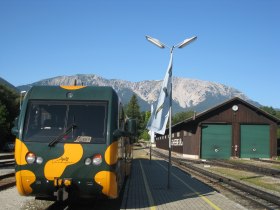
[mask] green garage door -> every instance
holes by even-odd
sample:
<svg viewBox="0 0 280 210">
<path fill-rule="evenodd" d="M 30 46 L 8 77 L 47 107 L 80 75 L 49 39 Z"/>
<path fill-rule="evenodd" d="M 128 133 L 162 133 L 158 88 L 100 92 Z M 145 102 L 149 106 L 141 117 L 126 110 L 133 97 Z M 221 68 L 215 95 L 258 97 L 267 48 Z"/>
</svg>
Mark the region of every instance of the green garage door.
<svg viewBox="0 0 280 210">
<path fill-rule="evenodd" d="M 241 143 L 240 147 L 241 151 L 240 157 L 243 158 L 269 158 L 270 156 L 270 129 L 269 125 L 241 125 Z"/>
<path fill-rule="evenodd" d="M 232 126 L 230 125 L 223 125 L 207 124 L 203 124 L 202 129 L 202 133 L 201 154 L 201 158 L 204 159 L 229 159 L 231 155 L 232 135 Z"/>
</svg>

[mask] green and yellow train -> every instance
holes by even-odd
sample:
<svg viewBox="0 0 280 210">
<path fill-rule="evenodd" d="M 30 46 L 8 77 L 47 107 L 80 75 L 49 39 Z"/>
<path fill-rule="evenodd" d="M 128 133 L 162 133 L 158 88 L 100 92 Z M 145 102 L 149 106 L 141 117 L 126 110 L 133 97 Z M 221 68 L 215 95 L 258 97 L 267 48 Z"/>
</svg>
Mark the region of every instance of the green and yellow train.
<svg viewBox="0 0 280 210">
<path fill-rule="evenodd" d="M 57 200 L 64 200 L 71 197 L 89 198 L 101 195 L 110 198 L 117 198 L 123 185 L 125 178 L 129 174 L 132 160 L 132 152 L 131 148 L 136 132 L 136 123 L 134 119 L 126 119 L 121 102 L 116 92 L 110 87 L 78 86 L 34 86 L 27 93 L 22 104 L 20 115 L 17 119 L 13 132 L 16 136 L 15 150 L 16 172 L 16 184 L 19 194 L 27 196 L 34 196 L 38 199 Z"/>
</svg>

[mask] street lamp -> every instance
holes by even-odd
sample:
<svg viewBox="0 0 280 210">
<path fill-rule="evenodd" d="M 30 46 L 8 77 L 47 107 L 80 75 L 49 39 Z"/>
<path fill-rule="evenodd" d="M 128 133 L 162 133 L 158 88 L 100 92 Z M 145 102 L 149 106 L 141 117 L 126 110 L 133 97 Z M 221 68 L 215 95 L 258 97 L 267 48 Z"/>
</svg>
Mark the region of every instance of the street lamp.
<svg viewBox="0 0 280 210">
<path fill-rule="evenodd" d="M 171 47 L 168 46 L 163 43 L 157 39 L 154 38 L 149 36 L 146 36 L 146 39 L 150 42 L 162 49 L 166 47 L 170 49 L 170 61 L 169 65 L 172 69 L 173 55 L 173 50 L 176 48 L 182 48 L 189 44 L 197 39 L 197 36 L 194 36 L 190 38 L 184 40 L 178 44 Z M 170 94 L 170 99 L 169 118 L 169 154 L 168 173 L 168 180 L 167 187 L 169 190 L 170 186 L 170 182 L 171 166 L 171 138 L 172 134 L 171 129 L 172 124 L 171 120 L 172 112 L 172 77 L 170 87 L 171 87 Z"/>
<path fill-rule="evenodd" d="M 160 48 L 162 48 L 162 49 L 166 47 L 172 50 L 175 48 L 182 48 L 189 44 L 197 39 L 197 36 L 196 36 L 186 39 L 178 44 L 171 47 L 168 46 L 163 43 L 157 39 L 154 38 L 149 36 L 146 36 L 146 39 L 152 43 Z"/>
</svg>

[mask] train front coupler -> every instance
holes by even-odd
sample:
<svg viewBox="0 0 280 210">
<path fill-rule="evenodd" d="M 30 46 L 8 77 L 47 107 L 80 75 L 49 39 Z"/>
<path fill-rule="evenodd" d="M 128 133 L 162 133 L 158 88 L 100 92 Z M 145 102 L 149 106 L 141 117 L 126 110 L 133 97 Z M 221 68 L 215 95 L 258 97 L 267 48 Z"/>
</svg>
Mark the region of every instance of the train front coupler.
<svg viewBox="0 0 280 210">
<path fill-rule="evenodd" d="M 56 187 L 57 191 L 54 192 L 54 196 L 55 196 L 57 201 L 64 201 L 68 199 L 68 193 L 69 195 L 68 191 L 70 186 L 71 186 L 72 182 L 72 180 L 67 178 L 67 179 L 58 178 L 54 178 L 54 186 Z"/>
</svg>

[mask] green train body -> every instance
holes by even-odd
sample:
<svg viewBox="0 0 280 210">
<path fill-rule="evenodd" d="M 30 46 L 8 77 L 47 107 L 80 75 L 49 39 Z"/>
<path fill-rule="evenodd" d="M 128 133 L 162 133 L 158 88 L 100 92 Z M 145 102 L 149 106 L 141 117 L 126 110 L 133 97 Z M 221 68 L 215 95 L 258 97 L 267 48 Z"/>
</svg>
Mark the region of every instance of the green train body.
<svg viewBox="0 0 280 210">
<path fill-rule="evenodd" d="M 84 198 L 89 198 L 101 195 L 111 198 L 117 198 L 124 181 L 125 176 L 129 174 L 132 158 L 131 144 L 135 133 L 136 124 L 134 120 L 126 119 L 118 96 L 114 90 L 110 87 L 78 86 L 35 86 L 30 89 L 25 96 L 21 109 L 20 115 L 17 120 L 13 133 L 16 134 L 15 155 L 16 165 L 15 169 L 16 173 L 16 184 L 19 194 L 27 196 L 34 196 L 39 199 L 63 200 L 70 196 Z"/>
</svg>

